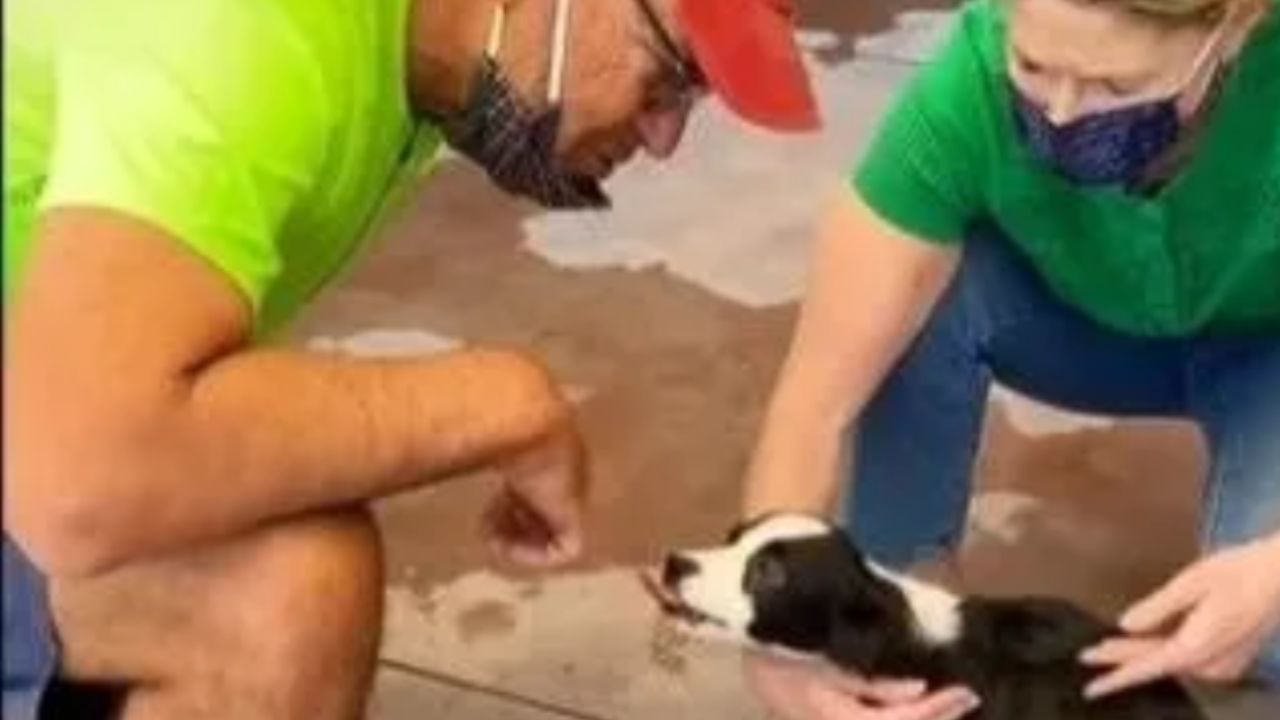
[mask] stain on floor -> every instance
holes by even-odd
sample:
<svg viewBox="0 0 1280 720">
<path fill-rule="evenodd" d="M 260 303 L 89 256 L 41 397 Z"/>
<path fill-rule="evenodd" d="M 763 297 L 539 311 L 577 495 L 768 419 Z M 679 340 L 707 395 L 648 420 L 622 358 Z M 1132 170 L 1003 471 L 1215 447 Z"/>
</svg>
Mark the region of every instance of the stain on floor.
<svg viewBox="0 0 1280 720">
<path fill-rule="evenodd" d="M 515 608 L 509 604 L 497 601 L 486 601 L 475 604 L 463 611 L 457 619 L 457 632 L 465 644 L 503 637 L 514 631 L 517 625 L 517 617 Z"/>
</svg>

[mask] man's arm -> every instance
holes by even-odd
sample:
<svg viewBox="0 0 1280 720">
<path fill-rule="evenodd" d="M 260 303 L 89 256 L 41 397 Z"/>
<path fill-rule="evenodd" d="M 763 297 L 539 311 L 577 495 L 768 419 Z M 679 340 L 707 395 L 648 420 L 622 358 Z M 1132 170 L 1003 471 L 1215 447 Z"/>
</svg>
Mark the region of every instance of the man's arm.
<svg viewBox="0 0 1280 720">
<path fill-rule="evenodd" d="M 857 195 L 842 188 L 822 224 L 810 271 L 809 285 L 791 347 L 772 398 L 748 478 L 743 514 L 749 518 L 765 512 L 789 511 L 825 514 L 838 487 L 843 434 L 916 334 L 953 275 L 959 253 L 954 249 L 921 241 L 901 233 L 876 216 Z"/>
<path fill-rule="evenodd" d="M 518 354 L 495 351 L 464 351 L 421 360 L 361 361 L 285 349 L 257 349 L 250 346 L 252 320 L 244 300 L 225 277 L 156 227 L 105 210 L 61 209 L 47 214 L 10 314 L 5 356 L 5 525 L 49 572 L 89 573 L 198 542 L 221 538 L 272 519 L 371 498 L 411 487 L 527 447 L 561 431 L 568 423 L 567 408 L 544 370 Z"/>
</svg>

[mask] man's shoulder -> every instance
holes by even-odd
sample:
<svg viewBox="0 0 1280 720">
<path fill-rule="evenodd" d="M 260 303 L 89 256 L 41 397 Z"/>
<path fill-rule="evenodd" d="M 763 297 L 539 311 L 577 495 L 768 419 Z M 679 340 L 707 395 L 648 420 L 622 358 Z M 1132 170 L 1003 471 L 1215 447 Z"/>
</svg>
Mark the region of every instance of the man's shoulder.
<svg viewBox="0 0 1280 720">
<path fill-rule="evenodd" d="M 315 143 L 319 123 L 328 113 L 325 80 L 311 42 L 291 10 L 297 2 L 238 2 L 234 0 L 96 0 L 94 13 L 76 12 L 85 2 L 66 3 L 55 19 L 55 62 L 59 79 L 59 92 L 91 96 L 104 117 L 146 117 L 148 122 L 189 129 L 194 139 L 215 133 L 220 142 L 243 146 L 247 150 L 272 150 L 272 144 L 291 138 Z M 117 113 L 110 108 L 118 104 L 130 106 Z"/>
</svg>

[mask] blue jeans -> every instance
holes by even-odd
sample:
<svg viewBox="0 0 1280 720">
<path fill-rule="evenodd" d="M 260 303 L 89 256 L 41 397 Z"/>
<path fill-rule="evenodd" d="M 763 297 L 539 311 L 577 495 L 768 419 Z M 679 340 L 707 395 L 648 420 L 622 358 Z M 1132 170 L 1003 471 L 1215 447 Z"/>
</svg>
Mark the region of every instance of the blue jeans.
<svg viewBox="0 0 1280 720">
<path fill-rule="evenodd" d="M 1067 409 L 1119 416 L 1163 416 L 1191 418 L 1204 430 L 1212 456 L 1203 516 L 1203 545 L 1210 550 L 1242 543 L 1280 530 L 1280 333 L 1259 337 L 1197 337 L 1189 339 L 1143 339 L 1104 328 L 1054 296 L 1034 270 L 997 228 L 981 224 L 969 235 L 958 275 L 921 333 L 859 419 L 854 439 L 854 483 L 843 510 L 854 540 L 871 555 L 887 565 L 903 566 L 954 546 L 960 540 L 970 499 L 972 475 L 989 388 L 993 378 L 1024 394 Z M 1274 639 L 1260 666 L 1263 676 L 1280 685 L 1280 639 Z"/>
<path fill-rule="evenodd" d="M 45 579 L 6 533 L 3 540 L 3 716 L 7 720 L 35 720 L 40 717 L 42 704 L 47 691 L 54 680 L 58 665 L 58 649 L 51 619 Z"/>
</svg>

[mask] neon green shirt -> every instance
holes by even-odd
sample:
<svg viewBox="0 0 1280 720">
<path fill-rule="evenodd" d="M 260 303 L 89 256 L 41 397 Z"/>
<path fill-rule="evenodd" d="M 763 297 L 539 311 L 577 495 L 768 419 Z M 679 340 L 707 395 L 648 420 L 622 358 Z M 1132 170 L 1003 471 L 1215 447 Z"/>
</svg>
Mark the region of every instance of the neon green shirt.
<svg viewBox="0 0 1280 720">
<path fill-rule="evenodd" d="M 254 309 L 259 333 L 280 327 L 352 257 L 397 185 L 432 160 L 440 143 L 434 128 L 416 125 L 407 103 L 406 60 L 409 0 L 11 0 L 5 3 L 5 185 L 4 288 L 6 300 L 18 285 L 33 240 L 32 223 L 41 210 L 56 206 L 95 206 L 118 211 L 159 226 L 228 276 Z"/>
<path fill-rule="evenodd" d="M 1080 188 L 1059 177 L 1030 153 L 1016 130 L 1005 63 L 1006 27 L 1000 0 L 977 0 L 963 10 L 956 29 L 941 53 L 916 77 L 885 121 L 853 180 L 856 190 L 879 215 L 900 229 L 927 240 L 948 243 L 960 241 L 969 223 L 984 218 L 997 221 L 1062 299 L 1114 329 L 1144 336 L 1188 336 L 1204 331 L 1273 333 L 1280 329 L 1280 12 L 1274 12 L 1257 30 L 1227 76 L 1188 166 L 1155 197 L 1126 193 L 1121 187 Z"/>
</svg>

